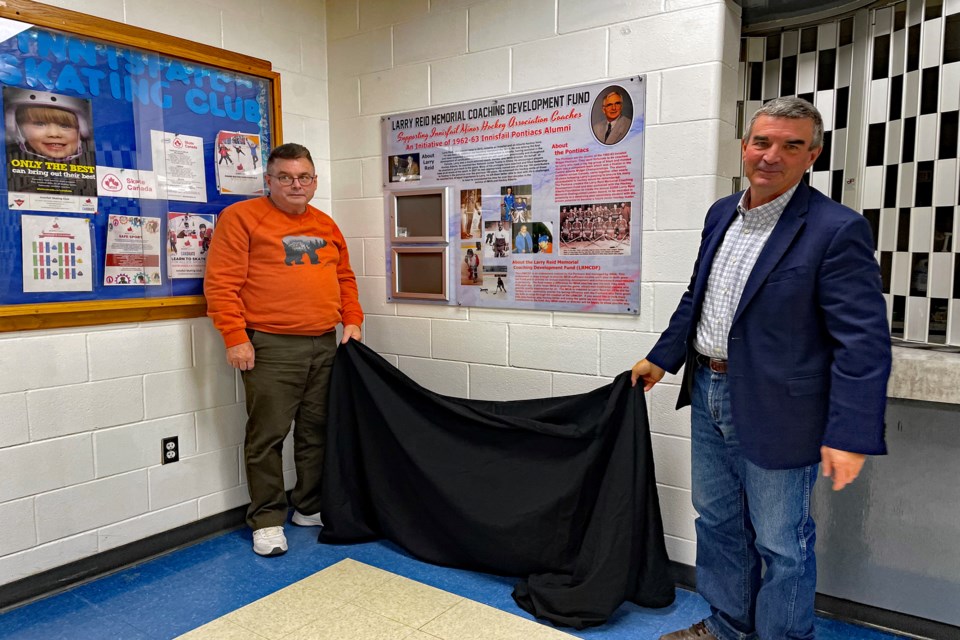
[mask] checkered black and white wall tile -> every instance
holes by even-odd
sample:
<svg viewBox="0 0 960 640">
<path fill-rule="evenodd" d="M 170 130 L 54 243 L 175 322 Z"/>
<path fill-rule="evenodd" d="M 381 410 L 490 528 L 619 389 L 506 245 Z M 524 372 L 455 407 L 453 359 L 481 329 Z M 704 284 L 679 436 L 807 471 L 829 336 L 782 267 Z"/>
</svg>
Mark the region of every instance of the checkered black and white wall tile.
<svg viewBox="0 0 960 640">
<path fill-rule="evenodd" d="M 742 116 L 746 121 L 763 102 L 778 96 L 797 95 L 813 102 L 825 117 L 825 149 L 806 178 L 813 187 L 863 213 L 872 224 L 893 337 L 922 343 L 960 345 L 960 164 L 957 159 L 960 112 L 960 0 L 907 0 L 866 9 L 840 19 L 742 40 L 740 77 L 743 101 Z"/>
</svg>

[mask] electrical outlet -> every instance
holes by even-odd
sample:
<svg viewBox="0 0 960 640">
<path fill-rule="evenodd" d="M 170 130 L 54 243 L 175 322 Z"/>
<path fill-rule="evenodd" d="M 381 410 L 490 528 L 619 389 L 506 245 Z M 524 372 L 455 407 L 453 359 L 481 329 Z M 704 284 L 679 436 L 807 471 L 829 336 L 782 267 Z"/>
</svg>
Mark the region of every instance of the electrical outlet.
<svg viewBox="0 0 960 640">
<path fill-rule="evenodd" d="M 162 464 L 177 462 L 179 459 L 179 451 L 178 436 L 173 436 L 162 439 Z"/>
</svg>

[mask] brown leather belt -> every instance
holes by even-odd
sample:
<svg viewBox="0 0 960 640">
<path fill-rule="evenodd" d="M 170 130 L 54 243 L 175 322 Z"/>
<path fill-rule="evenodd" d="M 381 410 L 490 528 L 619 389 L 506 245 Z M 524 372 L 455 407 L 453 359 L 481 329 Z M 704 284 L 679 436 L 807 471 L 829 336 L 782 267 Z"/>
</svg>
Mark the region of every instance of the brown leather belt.
<svg viewBox="0 0 960 640">
<path fill-rule="evenodd" d="M 699 353 L 697 353 L 696 358 L 697 363 L 708 368 L 715 373 L 727 373 L 728 369 L 728 361 L 723 359 L 712 358 Z"/>
</svg>

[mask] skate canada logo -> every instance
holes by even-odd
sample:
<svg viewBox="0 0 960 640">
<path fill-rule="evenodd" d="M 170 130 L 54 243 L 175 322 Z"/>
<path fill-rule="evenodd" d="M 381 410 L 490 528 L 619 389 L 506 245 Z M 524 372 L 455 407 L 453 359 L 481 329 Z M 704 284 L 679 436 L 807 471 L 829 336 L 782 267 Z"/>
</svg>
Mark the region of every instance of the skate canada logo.
<svg viewBox="0 0 960 640">
<path fill-rule="evenodd" d="M 123 183 L 114 173 L 106 173 L 101 182 L 101 186 L 105 191 L 114 192 L 120 192 L 123 188 Z"/>
</svg>

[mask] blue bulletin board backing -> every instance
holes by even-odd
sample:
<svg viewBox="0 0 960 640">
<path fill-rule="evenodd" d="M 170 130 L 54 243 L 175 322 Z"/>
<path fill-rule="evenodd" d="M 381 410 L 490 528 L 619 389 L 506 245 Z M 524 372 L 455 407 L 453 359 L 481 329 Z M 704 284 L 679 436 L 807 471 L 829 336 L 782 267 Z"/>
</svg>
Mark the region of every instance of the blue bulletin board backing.
<svg viewBox="0 0 960 640">
<path fill-rule="evenodd" d="M 263 164 L 279 136 L 279 79 L 266 62 L 75 13 L 15 0 L 17 21 L 6 20 L 0 43 L 4 156 L 0 179 L 4 210 L 0 211 L 0 318 L 17 315 L 17 307 L 28 305 L 32 315 L 43 314 L 45 304 L 104 301 L 83 309 L 111 309 L 110 301 L 163 300 L 163 306 L 178 306 L 171 298 L 202 296 L 202 256 L 199 247 L 209 235 L 222 208 L 263 191 Z M 184 245 L 194 248 L 189 266 L 169 262 L 186 259 Z M 96 25 L 87 29 L 70 19 Z"/>
</svg>

